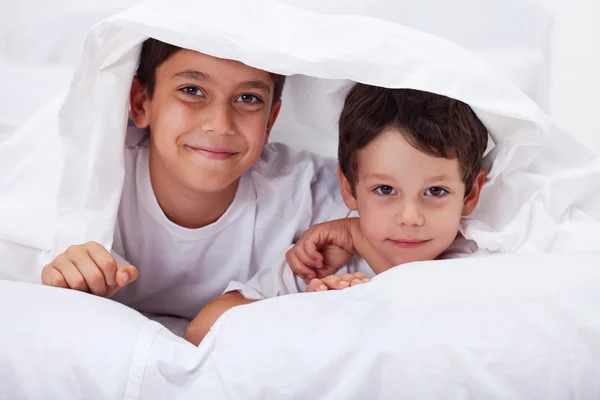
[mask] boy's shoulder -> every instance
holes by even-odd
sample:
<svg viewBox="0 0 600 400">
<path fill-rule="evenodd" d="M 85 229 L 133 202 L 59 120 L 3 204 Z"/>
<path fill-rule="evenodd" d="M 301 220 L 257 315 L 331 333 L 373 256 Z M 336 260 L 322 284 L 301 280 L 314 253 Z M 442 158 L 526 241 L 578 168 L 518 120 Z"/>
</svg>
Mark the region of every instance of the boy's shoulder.
<svg viewBox="0 0 600 400">
<path fill-rule="evenodd" d="M 316 177 L 322 174 L 334 176 L 337 180 L 336 170 L 337 166 L 336 158 L 326 157 L 317 154 L 302 150 L 298 150 L 282 143 L 273 142 L 264 147 L 261 157 L 252 168 L 253 175 L 259 175 L 272 179 L 296 176 L 301 175 L 310 175 Z"/>
</svg>

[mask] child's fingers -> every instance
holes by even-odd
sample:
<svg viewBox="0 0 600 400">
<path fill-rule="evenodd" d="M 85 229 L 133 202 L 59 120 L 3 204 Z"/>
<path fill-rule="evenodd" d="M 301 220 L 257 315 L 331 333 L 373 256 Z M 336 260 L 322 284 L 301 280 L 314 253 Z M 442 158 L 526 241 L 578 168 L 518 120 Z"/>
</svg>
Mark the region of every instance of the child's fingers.
<svg viewBox="0 0 600 400">
<path fill-rule="evenodd" d="M 306 266 L 310 268 L 318 268 L 322 266 L 322 257 L 317 251 L 318 258 L 308 253 L 305 248 L 306 246 L 306 241 L 303 243 L 298 243 L 291 249 L 295 254 L 300 262 Z"/>
<path fill-rule="evenodd" d="M 138 271 L 136 267 L 132 265 L 127 265 L 122 267 L 118 268 L 116 276 L 116 280 L 119 287 L 123 287 L 137 280 L 138 276 Z"/>
<path fill-rule="evenodd" d="M 106 297 L 111 297 L 122 288 L 138 279 L 138 271 L 136 267 L 132 265 L 127 265 L 121 267 L 117 269 L 115 276 L 116 286 L 108 289 Z"/>
<path fill-rule="evenodd" d="M 50 264 L 44 267 L 42 271 L 42 282 L 44 285 L 57 287 L 64 288 L 69 288 L 68 284 L 61 273 Z"/>
<path fill-rule="evenodd" d="M 66 281 L 69 288 L 85 292 L 89 292 L 89 288 L 82 274 L 72 262 L 68 260 L 61 260 L 61 262 L 55 262 L 54 266 L 62 275 Z"/>
<path fill-rule="evenodd" d="M 323 256 L 318 250 L 319 239 L 318 237 L 312 237 L 315 235 L 311 235 L 303 241 L 302 246 L 300 246 L 308 258 L 314 262 L 314 267 L 323 267 Z"/>
<path fill-rule="evenodd" d="M 350 275 L 354 276 L 350 283 L 351 285 L 352 286 L 353 286 L 364 283 L 370 282 L 370 278 L 368 278 L 365 274 L 361 272 L 358 272 Z"/>
<path fill-rule="evenodd" d="M 286 259 L 291 269 L 294 274 L 299 276 L 306 281 L 315 278 L 316 274 L 313 270 L 300 261 L 296 253 L 292 247 L 286 254 Z"/>
<path fill-rule="evenodd" d="M 350 287 L 350 282 L 344 279 L 343 280 L 343 275 L 330 275 L 320 280 L 323 282 L 324 286 L 325 285 L 330 289 L 340 290 L 343 289 Z"/>
<path fill-rule="evenodd" d="M 114 258 L 103 246 L 95 242 L 88 242 L 86 246 L 87 253 L 89 256 L 100 270 L 104 276 L 106 286 L 111 288 L 117 286 L 116 278 L 117 266 L 116 260 Z"/>
<path fill-rule="evenodd" d="M 339 290 L 354 286 L 370 281 L 370 280 L 365 274 L 361 273 L 357 273 L 353 274 L 348 274 L 330 275 L 322 278 L 322 282 L 329 288 Z"/>
<path fill-rule="evenodd" d="M 354 277 L 358 279 L 370 281 L 370 278 L 367 277 L 367 275 L 361 272 L 357 272 L 351 275 L 355 276 Z"/>
<path fill-rule="evenodd" d="M 105 296 L 108 288 L 106 284 L 105 278 L 102 272 L 88 253 L 85 248 L 80 247 L 76 250 L 70 252 L 69 256 L 75 266 L 83 277 L 87 286 L 92 294 L 100 296 Z"/>
<path fill-rule="evenodd" d="M 310 292 L 327 291 L 328 289 L 326 285 L 320 280 L 315 278 L 310 281 L 307 287 L 306 292 Z"/>
<path fill-rule="evenodd" d="M 344 274 L 336 275 L 341 279 L 349 284 L 349 286 L 355 286 L 369 281 L 369 279 L 364 274 L 360 273 L 355 273 L 353 274 Z M 367 281 L 363 281 L 366 277 Z"/>
</svg>

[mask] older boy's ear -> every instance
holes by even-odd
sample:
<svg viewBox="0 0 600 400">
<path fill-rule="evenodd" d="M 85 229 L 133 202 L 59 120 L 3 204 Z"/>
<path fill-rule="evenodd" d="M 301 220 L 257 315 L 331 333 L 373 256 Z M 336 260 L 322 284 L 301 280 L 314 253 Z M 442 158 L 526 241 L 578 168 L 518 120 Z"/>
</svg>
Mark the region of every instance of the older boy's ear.
<svg viewBox="0 0 600 400">
<path fill-rule="evenodd" d="M 146 89 L 141 84 L 141 83 L 136 75 L 133 79 L 130 91 L 130 108 L 133 121 L 137 127 L 142 128 L 148 127 L 149 123 L 148 100 L 149 100 Z"/>
<path fill-rule="evenodd" d="M 265 144 L 267 144 L 272 128 L 279 114 L 282 105 L 282 101 L 280 98 L 272 107 L 270 113 L 267 125 L 266 133 Z"/>
<path fill-rule="evenodd" d="M 353 196 L 352 189 L 350 183 L 341 170 L 339 163 L 337 169 L 338 174 L 338 178 L 340 183 L 340 188 L 343 200 L 347 207 L 351 210 L 358 210 L 357 203 L 354 194 Z"/>
<path fill-rule="evenodd" d="M 469 194 L 464 200 L 462 214 L 462 216 L 467 216 L 471 214 L 475 209 L 479 201 L 481 191 L 486 179 L 486 174 L 484 170 L 480 170 L 474 182 L 472 190 Z"/>
</svg>

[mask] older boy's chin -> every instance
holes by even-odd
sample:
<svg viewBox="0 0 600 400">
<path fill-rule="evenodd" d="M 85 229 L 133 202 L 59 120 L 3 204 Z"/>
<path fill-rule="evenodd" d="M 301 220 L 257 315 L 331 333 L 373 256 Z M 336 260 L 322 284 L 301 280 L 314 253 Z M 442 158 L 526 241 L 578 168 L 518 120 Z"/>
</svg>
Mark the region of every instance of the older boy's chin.
<svg viewBox="0 0 600 400">
<path fill-rule="evenodd" d="M 188 176 L 187 183 L 188 188 L 197 193 L 216 193 L 221 192 L 230 188 L 234 185 L 236 190 L 240 176 L 236 174 L 222 174 L 212 171 L 214 172 L 205 172 L 200 174 L 196 173 Z"/>
</svg>

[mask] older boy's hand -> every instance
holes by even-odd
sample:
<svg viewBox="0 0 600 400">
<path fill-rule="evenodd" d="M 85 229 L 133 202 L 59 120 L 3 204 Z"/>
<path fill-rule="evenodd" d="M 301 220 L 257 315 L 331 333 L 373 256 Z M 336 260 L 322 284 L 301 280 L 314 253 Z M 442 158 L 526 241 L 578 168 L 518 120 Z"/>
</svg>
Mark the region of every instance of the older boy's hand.
<svg viewBox="0 0 600 400">
<path fill-rule="evenodd" d="M 304 279 L 307 284 L 314 278 L 323 278 L 335 273 L 348 262 L 355 252 L 351 232 L 351 219 L 341 219 L 315 225 L 307 230 L 295 245 L 286 254 L 287 261 L 294 274 L 299 276 Z"/>
<path fill-rule="evenodd" d="M 139 271 L 132 264 L 118 268 L 116 260 L 103 246 L 94 242 L 90 242 L 83 245 L 72 246 L 68 248 L 66 252 L 57 256 L 53 262 L 45 266 L 42 271 L 42 283 L 46 285 L 72 289 L 91 293 L 99 296 L 110 297 L 123 287 L 137 279 Z"/>
<path fill-rule="evenodd" d="M 309 283 L 306 292 L 312 292 L 332 290 L 339 290 L 369 282 L 370 280 L 364 273 L 358 272 L 357 273 L 351 274 L 330 275 L 322 279 L 312 279 Z"/>
</svg>

